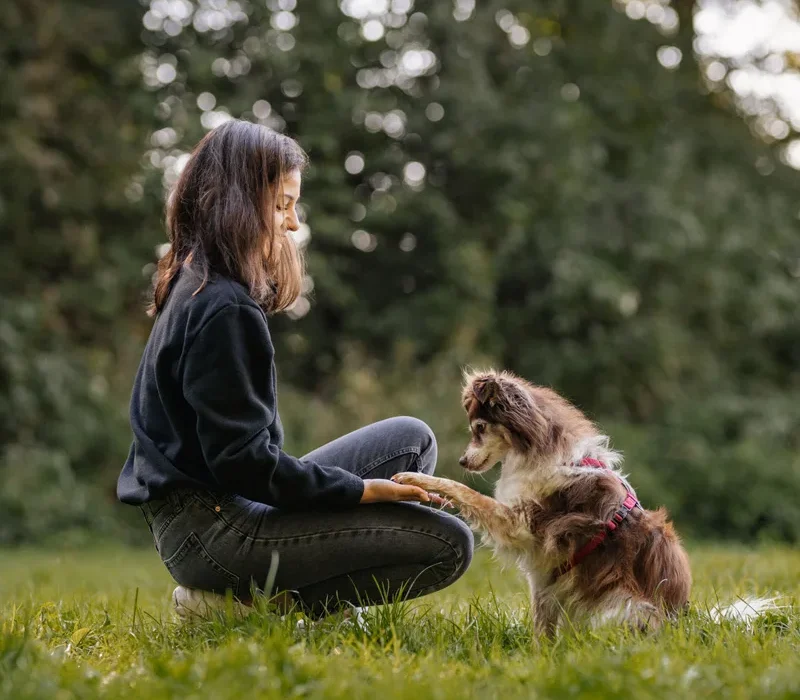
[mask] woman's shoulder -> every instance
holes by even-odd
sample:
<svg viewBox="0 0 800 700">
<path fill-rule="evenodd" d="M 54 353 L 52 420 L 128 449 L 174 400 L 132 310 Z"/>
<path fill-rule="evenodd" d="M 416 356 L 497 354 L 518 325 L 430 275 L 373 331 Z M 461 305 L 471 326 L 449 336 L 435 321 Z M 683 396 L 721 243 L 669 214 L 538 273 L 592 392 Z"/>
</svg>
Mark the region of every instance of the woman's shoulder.
<svg viewBox="0 0 800 700">
<path fill-rule="evenodd" d="M 241 305 L 261 309 L 250 295 L 246 287 L 236 280 L 216 273 L 211 273 L 204 279 L 203 273 L 190 267 L 182 270 L 173 290 L 177 301 L 196 310 L 209 310 L 213 312 L 229 306 Z"/>
<path fill-rule="evenodd" d="M 202 273 L 190 268 L 184 268 L 180 273 L 174 284 L 161 315 L 172 321 L 167 325 L 184 327 L 186 336 L 192 337 L 201 330 L 214 318 L 220 316 L 229 316 L 233 310 L 244 310 L 254 317 L 266 324 L 266 317 L 263 311 L 248 293 L 244 285 L 233 279 L 217 274 L 210 275 L 204 280 Z"/>
</svg>

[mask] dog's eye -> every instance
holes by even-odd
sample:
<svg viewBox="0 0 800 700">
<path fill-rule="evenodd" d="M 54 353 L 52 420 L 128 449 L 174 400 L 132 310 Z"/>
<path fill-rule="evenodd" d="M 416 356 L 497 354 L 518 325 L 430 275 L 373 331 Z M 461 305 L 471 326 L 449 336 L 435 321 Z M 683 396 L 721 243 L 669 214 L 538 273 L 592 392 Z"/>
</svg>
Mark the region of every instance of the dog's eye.
<svg viewBox="0 0 800 700">
<path fill-rule="evenodd" d="M 484 433 L 487 426 L 483 423 L 477 423 L 475 426 L 475 433 L 479 435 Z"/>
</svg>

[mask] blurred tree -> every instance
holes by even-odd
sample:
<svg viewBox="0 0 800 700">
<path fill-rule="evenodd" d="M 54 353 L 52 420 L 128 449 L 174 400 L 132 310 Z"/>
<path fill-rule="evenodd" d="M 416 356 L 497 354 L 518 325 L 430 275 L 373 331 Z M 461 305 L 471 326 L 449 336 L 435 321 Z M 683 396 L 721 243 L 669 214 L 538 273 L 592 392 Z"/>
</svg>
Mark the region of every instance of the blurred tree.
<svg viewBox="0 0 800 700">
<path fill-rule="evenodd" d="M 310 150 L 314 164 L 305 188 L 312 239 L 311 273 L 317 296 L 311 313 L 304 301 L 295 310 L 301 321 L 275 320 L 284 351 L 295 355 L 281 370 L 292 384 L 312 389 L 336 374 L 349 347 L 361 345 L 367 355 L 388 357 L 398 344 L 421 363 L 444 351 L 457 363 L 486 353 L 533 380 L 554 385 L 596 415 L 649 424 L 660 449 L 690 432 L 704 447 L 690 459 L 684 450 L 670 464 L 674 474 L 711 468 L 702 459 L 754 437 L 783 451 L 771 474 L 776 478 L 800 479 L 792 454 L 800 442 L 800 410 L 790 398 L 800 388 L 799 245 L 796 197 L 800 176 L 781 162 L 775 146 L 752 136 L 723 85 L 711 88 L 694 58 L 693 3 L 605 3 L 496 1 L 436 3 L 425 0 L 342 0 L 338 6 L 270 0 L 264 5 L 201 5 L 192 16 L 178 17 L 154 1 L 144 22 L 151 27 L 153 85 L 164 61 L 178 69 L 159 90 L 177 106 L 166 121 L 179 132 L 174 158 L 206 128 L 231 115 L 260 121 L 293 134 Z"/>
<path fill-rule="evenodd" d="M 417 375 L 452 383 L 452 367 L 487 357 L 538 382 L 552 384 L 595 415 L 647 427 L 630 431 L 633 455 L 649 468 L 645 492 L 662 496 L 703 534 L 797 538 L 800 513 L 787 496 L 776 509 L 771 498 L 800 484 L 800 410 L 793 399 L 800 384 L 800 241 L 795 200 L 800 175 L 782 164 L 775 145 L 753 137 L 724 85 L 711 85 L 693 56 L 692 3 L 580 3 L 576 2 L 355 0 L 327 3 L 152 0 L 140 9 L 131 3 L 17 2 L 0 18 L 0 66 L 3 70 L 0 161 L 15 177 L 0 180 L 0 269 L 4 304 L 0 312 L 0 439 L 6 465 L 41 464 L 51 483 L 68 484 L 83 471 L 113 479 L 126 450 L 128 388 L 148 326 L 139 301 L 153 267 L 153 245 L 166 240 L 159 220 L 164 186 L 174 182 L 189 150 L 208 129 L 235 115 L 296 135 L 313 157 L 302 197 L 309 225 L 298 237 L 312 249 L 306 292 L 290 316 L 274 319 L 283 384 L 336 397 L 407 389 L 416 399 L 386 402 L 429 411 L 443 405 L 439 386 L 434 408 L 418 378 L 372 383 L 357 368 L 429 365 Z M 762 488 L 749 508 L 741 505 L 755 468 Z M 719 505 L 697 509 L 692 494 L 703 485 Z M 298 409 L 292 423 L 301 427 L 307 413 Z"/>
<path fill-rule="evenodd" d="M 460 341 L 471 351 L 477 344 L 527 376 L 555 384 L 593 410 L 646 420 L 691 387 L 702 392 L 724 385 L 798 383 L 798 226 L 794 196 L 800 176 L 780 163 L 771 147 L 751 137 L 744 122 L 707 90 L 692 55 L 691 2 L 647 13 L 651 21 L 634 22 L 612 4 L 493 2 L 341 2 L 341 9 L 282 0 L 248 8 L 247 22 L 229 9 L 195 12 L 182 31 L 152 2 L 153 72 L 164 60 L 177 63 L 177 77 L 161 89 L 181 106 L 169 119 L 185 144 L 194 142 L 206 127 L 230 113 L 288 129 L 311 151 L 315 165 L 306 187 L 313 238 L 312 275 L 317 294 L 314 310 L 288 336 L 302 355 L 289 371 L 291 380 L 313 387 L 338 366 L 338 348 L 357 341 L 376 354 L 404 338 L 423 359 Z"/>
<path fill-rule="evenodd" d="M 140 352 L 140 342 L 132 334 L 133 312 L 141 307 L 142 268 L 152 257 L 152 246 L 163 238 L 159 224 L 160 182 L 147 182 L 141 167 L 142 154 L 153 125 L 153 99 L 142 90 L 138 60 L 142 11 L 133 3 L 23 1 L 6 3 L 0 16 L 0 133 L 0 334 L 0 541 L 20 536 L 25 513 L 35 514 L 36 531 L 47 531 L 49 523 L 88 522 L 100 506 L 89 504 L 76 477 L 93 474 L 113 461 L 116 468 L 129 443 L 125 398 L 130 386 L 131 356 Z M 60 507 L 44 508 L 52 493 L 57 493 Z"/>
</svg>

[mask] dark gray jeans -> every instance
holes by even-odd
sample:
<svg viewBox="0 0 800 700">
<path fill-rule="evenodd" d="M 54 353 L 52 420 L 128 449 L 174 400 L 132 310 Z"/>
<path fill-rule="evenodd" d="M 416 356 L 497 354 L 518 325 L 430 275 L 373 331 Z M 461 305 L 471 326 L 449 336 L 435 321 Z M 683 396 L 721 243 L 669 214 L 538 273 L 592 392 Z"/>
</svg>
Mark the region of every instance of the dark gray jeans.
<svg viewBox="0 0 800 700">
<path fill-rule="evenodd" d="M 230 590 L 241 600 L 249 600 L 252 586 L 264 590 L 273 556 L 277 552 L 277 570 L 273 591 L 293 591 L 299 606 L 314 615 L 348 604 L 376 604 L 402 596 L 409 599 L 444 588 L 460 577 L 471 563 L 474 536 L 466 525 L 454 516 L 431 507 L 414 503 L 385 503 L 362 505 L 344 511 L 288 512 L 232 494 L 185 490 L 172 492 L 165 500 L 153 501 L 141 506 L 160 556 L 175 581 L 184 586 L 220 593 Z M 339 466 L 364 478 L 386 478 L 403 471 L 433 473 L 437 454 L 435 436 L 426 424 L 414 418 L 397 417 L 369 425 L 331 442 L 304 456 L 320 463 Z"/>
</svg>

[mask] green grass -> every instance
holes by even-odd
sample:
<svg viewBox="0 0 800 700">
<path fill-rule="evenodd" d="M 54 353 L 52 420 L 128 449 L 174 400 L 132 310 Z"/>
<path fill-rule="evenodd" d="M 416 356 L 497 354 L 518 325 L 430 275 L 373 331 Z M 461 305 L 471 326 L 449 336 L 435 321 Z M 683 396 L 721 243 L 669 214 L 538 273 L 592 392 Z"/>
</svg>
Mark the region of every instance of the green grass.
<svg viewBox="0 0 800 700">
<path fill-rule="evenodd" d="M 552 643 L 536 644 L 526 620 L 527 600 L 517 571 L 499 569 L 482 551 L 463 580 L 439 594 L 405 604 L 369 609 L 363 630 L 337 616 L 304 630 L 296 630 L 296 619 L 264 614 L 187 624 L 172 621 L 168 600 L 173 584 L 153 550 L 96 547 L 81 551 L 0 550 L 0 698 L 18 700 L 30 698 L 267 698 L 324 697 L 373 700 L 437 698 L 628 697 L 800 698 L 800 552 L 785 548 L 736 549 L 704 546 L 691 549 L 696 582 L 693 611 L 656 635 L 646 637 L 615 630 L 564 634 Z M 783 594 L 784 609 L 760 619 L 750 630 L 731 623 L 713 624 L 702 612 L 711 605 L 747 594 Z"/>
</svg>

